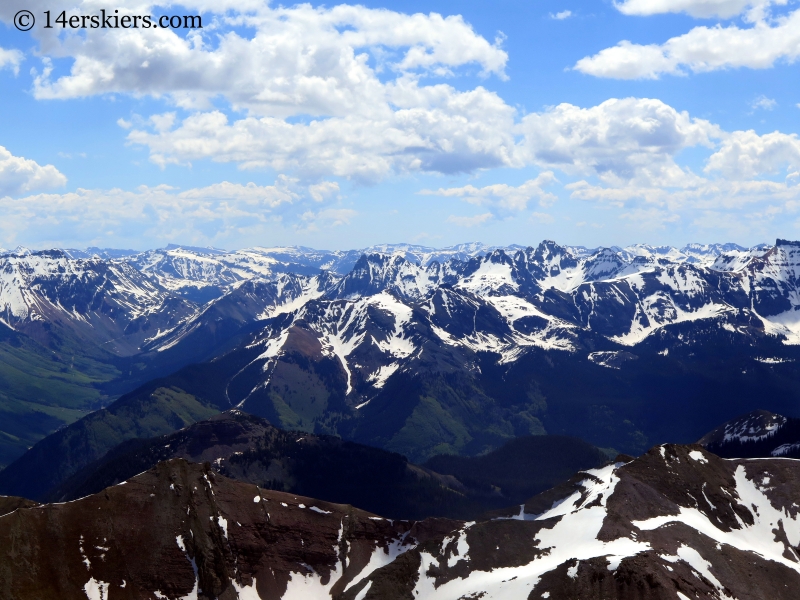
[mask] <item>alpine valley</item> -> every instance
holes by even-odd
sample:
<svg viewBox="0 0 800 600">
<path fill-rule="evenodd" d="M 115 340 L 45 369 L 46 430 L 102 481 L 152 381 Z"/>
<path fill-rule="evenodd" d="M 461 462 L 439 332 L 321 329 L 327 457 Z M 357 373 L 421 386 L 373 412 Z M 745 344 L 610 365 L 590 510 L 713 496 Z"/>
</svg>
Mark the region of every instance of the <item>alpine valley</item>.
<svg viewBox="0 0 800 600">
<path fill-rule="evenodd" d="M 777 240 L 774 246 L 741 247 L 731 244 L 586 249 L 545 241 L 535 247 L 464 245 L 441 249 L 399 244 L 333 253 L 305 248 L 254 248 L 235 251 L 175 246 L 144 252 L 105 249 L 28 251 L 22 248 L 0 254 L 0 541 L 0 598 L 24 599 L 324 599 L 728 599 L 795 598 L 800 582 L 799 462 L 800 428 L 800 242 Z"/>
</svg>

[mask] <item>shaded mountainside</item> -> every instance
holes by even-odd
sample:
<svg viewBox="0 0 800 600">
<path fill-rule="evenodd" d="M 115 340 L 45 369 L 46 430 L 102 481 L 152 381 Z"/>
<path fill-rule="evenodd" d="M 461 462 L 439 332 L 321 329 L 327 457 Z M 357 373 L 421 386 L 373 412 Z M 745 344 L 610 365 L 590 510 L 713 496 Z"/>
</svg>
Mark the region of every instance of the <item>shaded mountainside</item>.
<svg viewBox="0 0 800 600">
<path fill-rule="evenodd" d="M 598 447 L 638 456 L 653 441 L 693 442 L 718 423 L 752 409 L 755 401 L 775 413 L 792 414 L 800 401 L 800 360 L 800 348 L 771 340 L 770 352 L 786 357 L 784 362 L 766 363 L 752 358 L 761 356 L 764 346 L 748 346 L 732 332 L 712 327 L 702 343 L 686 340 L 692 324 L 675 325 L 634 348 L 636 359 L 609 366 L 580 355 L 534 348 L 513 363 L 499 363 L 495 354 L 452 347 L 429 336 L 405 369 L 392 374 L 372 398 L 359 404 L 347 395 L 348 375 L 337 357 L 329 355 L 314 332 L 297 323 L 286 335 L 281 351 L 270 355 L 270 343 L 243 344 L 219 358 L 157 381 L 43 440 L 0 474 L 0 493 L 39 498 L 78 470 L 96 460 L 124 440 L 165 434 L 239 404 L 244 411 L 264 417 L 282 429 L 332 435 L 402 454 L 418 464 L 437 454 L 479 455 L 497 448 L 516 437 L 533 434 L 569 435 L 581 438 Z M 38 473 L 42 482 L 32 485 L 29 474 Z M 666 356 L 661 347 L 672 344 Z"/>
<path fill-rule="evenodd" d="M 771 410 L 792 414 L 800 404 L 800 347 L 783 345 L 775 338 L 749 344 L 734 333 L 712 325 L 700 332 L 691 324 L 672 325 L 624 354 L 627 360 L 595 359 L 597 353 L 617 354 L 608 341 L 585 335 L 582 352 L 560 352 L 532 347 L 513 361 L 505 363 L 497 353 L 448 344 L 414 311 L 409 311 L 403 338 L 392 340 L 401 318 L 374 305 L 365 307 L 361 316 L 357 307 L 344 305 L 339 316 L 348 337 L 338 340 L 313 325 L 311 314 L 288 325 L 290 314 L 270 320 L 244 344 L 226 355 L 230 404 L 263 417 L 282 428 L 332 434 L 404 454 L 417 463 L 441 453 L 477 455 L 491 450 L 518 436 L 545 433 L 580 437 L 597 446 L 636 455 L 656 441 L 693 442 L 717 423 L 752 409 L 756 397 Z M 334 351 L 348 340 L 356 341 L 346 364 Z M 765 351 L 785 358 L 781 363 L 766 363 L 757 360 Z M 457 322 L 472 322 L 473 313 Z M 376 370 L 383 379 L 369 379 Z"/>
<path fill-rule="evenodd" d="M 800 419 L 786 417 L 763 410 L 757 410 L 727 422 L 702 437 L 698 442 L 717 455 L 728 458 L 780 457 L 800 459 Z"/>
<path fill-rule="evenodd" d="M 423 465 L 438 473 L 453 476 L 470 488 L 486 490 L 501 490 L 508 504 L 523 502 L 532 496 L 570 478 L 575 472 L 601 466 L 609 461 L 609 457 L 597 448 L 577 438 L 562 436 L 526 436 L 512 440 L 491 453 L 474 457 L 447 455 L 434 456 Z"/>
<path fill-rule="evenodd" d="M 131 440 L 115 448 L 99 460 L 86 466 L 44 497 L 50 501 L 66 501 L 92 494 L 150 468 L 162 460 L 181 458 L 195 462 L 211 462 L 222 475 L 264 487 L 354 506 L 391 518 L 421 518 L 433 516 L 456 518 L 475 518 L 484 512 L 520 502 L 532 495 L 568 479 L 575 471 L 599 466 L 607 462 L 605 454 L 581 440 L 547 436 L 516 440 L 487 456 L 470 458 L 458 457 L 455 470 L 449 457 L 438 457 L 424 467 L 411 464 L 401 455 L 327 436 L 279 430 L 261 418 L 234 410 L 226 412 L 172 434 L 148 440 Z M 501 461 L 509 465 L 504 471 L 496 468 Z"/>
<path fill-rule="evenodd" d="M 338 600 L 577 599 L 585 600 L 794 599 L 800 586 L 800 521 L 795 501 L 800 493 L 800 463 L 787 459 L 723 460 L 697 446 L 666 445 L 653 448 L 640 458 L 578 473 L 571 481 L 534 497 L 522 505 L 467 523 L 434 518 L 416 522 L 383 519 L 354 508 L 270 490 L 229 479 L 205 466 L 174 459 L 100 493 L 70 503 L 20 508 L 0 518 L 0 596 L 24 600 L 47 598 L 116 600 L 126 598 L 289 600 L 313 598 Z"/>
<path fill-rule="evenodd" d="M 205 419 L 229 408 L 219 376 L 212 366 L 190 366 L 169 377 L 154 381 L 122 397 L 108 407 L 95 412 L 41 440 L 16 461 L 0 472 L 0 493 L 41 499 L 49 490 L 58 485 L 78 470 L 101 457 L 123 441 L 134 438 L 146 438 L 174 431 L 192 423 Z"/>
</svg>

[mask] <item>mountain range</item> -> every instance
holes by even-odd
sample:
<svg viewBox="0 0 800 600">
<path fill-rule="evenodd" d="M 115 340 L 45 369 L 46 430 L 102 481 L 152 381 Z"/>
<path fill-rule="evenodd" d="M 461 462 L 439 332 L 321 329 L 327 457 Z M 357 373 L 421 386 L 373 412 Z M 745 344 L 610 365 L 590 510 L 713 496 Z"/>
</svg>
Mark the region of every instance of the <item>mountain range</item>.
<svg viewBox="0 0 800 600">
<path fill-rule="evenodd" d="M 681 249 L 645 246 L 591 249 L 543 242 L 536 247 L 494 248 L 473 244 L 439 250 L 403 245 L 344 252 L 323 252 L 300 247 L 229 251 L 178 247 L 146 252 L 13 251 L 0 256 L 0 417 L 0 464 L 19 463 L 0 472 L 0 490 L 14 494 L 30 472 L 57 472 L 38 493 L 54 487 L 126 439 L 163 435 L 232 407 L 260 416 L 281 428 L 337 436 L 402 454 L 419 464 L 438 454 L 476 455 L 496 449 L 519 435 L 575 435 L 607 451 L 637 455 L 656 442 L 692 442 L 718 423 L 759 407 L 794 417 L 800 392 L 797 388 L 800 243 L 778 240 L 774 246 L 690 245 Z"/>
</svg>

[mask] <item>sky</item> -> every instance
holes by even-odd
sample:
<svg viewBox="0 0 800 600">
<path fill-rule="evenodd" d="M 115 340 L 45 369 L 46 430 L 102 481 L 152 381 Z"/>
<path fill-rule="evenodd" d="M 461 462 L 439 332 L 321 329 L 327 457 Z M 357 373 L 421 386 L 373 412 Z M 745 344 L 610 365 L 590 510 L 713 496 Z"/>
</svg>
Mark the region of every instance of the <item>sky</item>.
<svg viewBox="0 0 800 600">
<path fill-rule="evenodd" d="M 584 246 L 734 242 L 744 245 L 800 238 L 800 2 L 793 0 L 458 1 L 366 2 L 362 4 L 279 4 L 258 0 L 186 0 L 176 3 L 142 0 L 5 0 L 0 6 L 0 248 L 101 247 L 148 249 L 171 243 L 232 249 L 254 246 L 299 245 L 330 249 L 360 248 L 379 243 L 412 243 L 440 247 L 471 240 L 498 245 L 539 243 L 543 239 Z M 153 28 L 91 27 L 91 16 L 100 24 L 105 16 L 202 17 L 202 28 Z M 36 22 L 27 32 L 14 27 L 22 10 L 31 12 Z M 87 23 L 85 30 L 55 23 L 62 11 L 67 23 Z"/>
</svg>

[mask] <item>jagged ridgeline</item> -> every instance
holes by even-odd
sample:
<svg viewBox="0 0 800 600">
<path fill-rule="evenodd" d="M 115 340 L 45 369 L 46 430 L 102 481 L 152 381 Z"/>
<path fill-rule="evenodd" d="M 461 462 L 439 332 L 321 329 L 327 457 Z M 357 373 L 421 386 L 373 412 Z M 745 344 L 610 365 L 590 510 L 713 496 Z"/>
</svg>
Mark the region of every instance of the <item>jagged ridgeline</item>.
<svg viewBox="0 0 800 600">
<path fill-rule="evenodd" d="M 724 460 L 698 446 L 663 445 L 634 460 L 627 459 L 576 474 L 571 480 L 510 509 L 493 512 L 468 522 L 443 519 L 389 520 L 354 507 L 272 490 L 225 477 L 209 466 L 173 459 L 99 493 L 69 503 L 34 506 L 17 498 L 0 501 L 0 522 L 0 597 L 27 600 L 42 598 L 91 599 L 140 598 L 274 600 L 324 599 L 343 600 L 572 599 L 593 600 L 796 599 L 800 583 L 799 462 L 777 458 Z"/>
<path fill-rule="evenodd" d="M 472 244 L 438 251 L 414 246 L 388 246 L 354 252 L 324 252 L 303 248 L 259 248 L 234 252 L 178 247 L 122 256 L 98 250 L 91 257 L 74 251 L 16 252 L 0 256 L 0 307 L 4 337 L 0 342 L 0 375 L 15 383 L 0 387 L 3 464 L 8 464 L 48 433 L 106 405 L 40 442 L 0 475 L 0 489 L 8 491 L 32 473 L 40 473 L 48 490 L 126 439 L 160 436 L 234 406 L 283 428 L 338 436 L 403 454 L 417 464 L 439 454 L 479 455 L 525 434 L 575 435 L 611 453 L 638 454 L 657 441 L 694 441 L 718 423 L 760 407 L 793 417 L 798 399 L 800 243 L 779 240 L 774 246 L 694 245 L 680 249 L 643 246 L 591 250 L 544 242 L 535 247 L 490 248 Z"/>
</svg>

